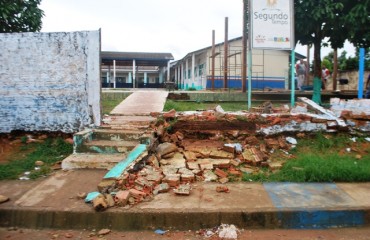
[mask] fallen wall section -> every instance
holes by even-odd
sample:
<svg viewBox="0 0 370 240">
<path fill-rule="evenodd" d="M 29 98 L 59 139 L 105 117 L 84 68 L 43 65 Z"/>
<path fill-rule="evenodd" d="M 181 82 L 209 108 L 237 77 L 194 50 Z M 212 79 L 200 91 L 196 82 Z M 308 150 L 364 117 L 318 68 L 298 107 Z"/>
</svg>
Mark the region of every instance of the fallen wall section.
<svg viewBox="0 0 370 240">
<path fill-rule="evenodd" d="M 13 130 L 38 131 L 54 131 L 73 132 L 78 131 L 91 124 L 99 126 L 101 118 L 100 103 L 100 31 L 85 31 L 81 32 L 35 33 L 6 33 L 0 34 L 0 132 L 9 132 Z"/>
</svg>

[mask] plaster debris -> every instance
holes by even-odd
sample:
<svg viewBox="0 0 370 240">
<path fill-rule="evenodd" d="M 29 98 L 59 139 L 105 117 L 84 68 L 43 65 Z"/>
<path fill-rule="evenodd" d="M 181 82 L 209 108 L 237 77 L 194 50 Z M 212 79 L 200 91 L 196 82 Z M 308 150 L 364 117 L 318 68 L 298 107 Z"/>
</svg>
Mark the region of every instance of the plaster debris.
<svg viewBox="0 0 370 240">
<path fill-rule="evenodd" d="M 222 224 L 219 228 L 218 233 L 219 231 L 219 237 L 222 239 L 237 239 L 237 233 L 238 229 L 233 224 L 229 225 L 225 224 Z"/>
</svg>

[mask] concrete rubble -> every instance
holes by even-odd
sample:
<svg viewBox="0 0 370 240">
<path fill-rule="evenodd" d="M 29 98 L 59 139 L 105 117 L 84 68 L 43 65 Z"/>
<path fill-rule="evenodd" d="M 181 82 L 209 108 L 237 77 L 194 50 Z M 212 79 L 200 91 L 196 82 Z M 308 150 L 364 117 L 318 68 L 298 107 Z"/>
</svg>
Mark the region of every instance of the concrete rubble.
<svg viewBox="0 0 370 240">
<path fill-rule="evenodd" d="M 194 112 L 177 112 L 173 110 L 160 114 L 157 121 L 151 124 L 155 140 L 147 148 L 146 152 L 125 169 L 119 177 L 111 179 L 103 179 L 98 186 L 99 192 L 86 198 L 85 202 L 92 202 L 95 210 L 102 211 L 113 206 L 128 207 L 143 201 L 150 201 L 153 196 L 158 194 L 167 193 L 186 196 L 191 194 L 192 184 L 198 181 L 211 181 L 221 183 L 214 191 L 221 192 L 229 192 L 228 188 L 224 184 L 228 182 L 237 181 L 248 175 L 258 173 L 262 167 L 268 168 L 272 171 L 277 171 L 282 168 L 285 162 L 294 157 L 290 152 L 299 142 L 299 140 L 308 136 L 312 133 L 319 132 L 335 133 L 343 131 L 360 134 L 368 134 L 370 130 L 370 102 L 366 100 L 357 100 L 345 101 L 338 99 L 331 99 L 331 110 L 326 109 L 305 98 L 300 98 L 301 102 L 289 111 L 286 106 L 275 108 L 269 103 L 268 113 L 242 111 L 238 112 L 226 112 L 219 106 L 213 110 Z"/>
</svg>

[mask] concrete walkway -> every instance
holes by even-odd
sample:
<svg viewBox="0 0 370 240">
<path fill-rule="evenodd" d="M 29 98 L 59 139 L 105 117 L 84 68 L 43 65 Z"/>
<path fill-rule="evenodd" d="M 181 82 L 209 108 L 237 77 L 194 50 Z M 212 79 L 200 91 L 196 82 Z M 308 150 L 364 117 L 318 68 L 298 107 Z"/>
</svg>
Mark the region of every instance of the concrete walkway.
<svg viewBox="0 0 370 240">
<path fill-rule="evenodd" d="M 172 191 L 155 196 L 152 201 L 141 203 L 130 208 L 110 208 L 104 212 L 95 212 L 90 204 L 86 204 L 83 200 L 77 198 L 78 193 L 96 191 L 99 183 L 107 172 L 107 170 L 81 170 L 59 171 L 51 176 L 34 181 L 0 181 L 0 195 L 8 196 L 10 201 L 0 204 L 0 227 L 52 228 L 75 229 L 97 229 L 108 228 L 114 230 L 142 230 L 163 229 L 196 230 L 215 227 L 223 223 L 228 224 L 234 224 L 239 228 L 249 229 L 254 228 L 302 228 L 357 227 L 370 226 L 370 183 L 346 183 L 342 184 L 326 183 L 264 183 L 229 183 L 224 185 L 230 189 L 230 193 L 220 193 L 216 192 L 217 183 L 196 182 L 192 184 L 192 190 L 190 196 L 177 196 Z M 123 120 L 118 121 L 118 117 L 140 116 L 149 117 L 150 112 L 159 112 L 163 110 L 163 105 L 168 93 L 164 91 L 139 91 L 134 93 L 113 110 L 111 114 L 117 114 L 116 118 L 112 117 L 109 124 L 116 122 L 117 127 L 123 125 Z"/>
<path fill-rule="evenodd" d="M 148 202 L 143 202 L 130 208 L 110 208 L 104 212 L 95 212 L 91 205 L 76 197 L 78 193 L 95 191 L 98 183 L 107 172 L 103 170 L 77 170 L 73 171 L 60 171 L 48 178 L 35 181 L 0 181 L 0 194 L 10 197 L 10 201 L 0 204 L 0 226 L 5 227 L 14 226 L 32 228 L 96 229 L 105 228 L 120 230 L 167 229 L 196 230 L 218 226 L 222 223 L 234 224 L 239 228 L 295 228 L 312 229 L 334 227 L 351 227 L 370 226 L 370 183 L 345 183 L 341 184 L 323 183 L 300 184 L 296 183 L 229 183 L 225 185 L 230 189 L 230 193 L 220 193 L 216 192 L 217 183 L 209 183 L 197 182 L 193 184 L 190 196 L 177 196 L 172 191 L 155 196 L 153 200 Z"/>
<path fill-rule="evenodd" d="M 159 91 L 136 91 L 134 92 L 117 106 L 110 112 L 111 115 L 130 116 L 148 116 L 152 112 L 160 112 L 163 110 L 164 104 L 168 95 L 168 91 L 162 90 L 163 91 L 157 90 Z"/>
</svg>

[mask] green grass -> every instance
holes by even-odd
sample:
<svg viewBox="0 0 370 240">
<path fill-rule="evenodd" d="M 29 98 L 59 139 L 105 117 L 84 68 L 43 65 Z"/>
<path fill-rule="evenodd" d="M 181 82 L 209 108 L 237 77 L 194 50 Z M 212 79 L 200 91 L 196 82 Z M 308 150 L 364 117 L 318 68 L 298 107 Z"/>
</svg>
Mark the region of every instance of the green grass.
<svg viewBox="0 0 370 240">
<path fill-rule="evenodd" d="M 247 103 L 243 102 L 233 102 L 215 103 L 195 102 L 175 101 L 171 100 L 167 100 L 164 107 L 164 111 L 168 111 L 172 109 L 174 109 L 177 111 L 188 111 L 205 110 L 209 110 L 213 109 L 218 105 L 219 105 L 226 111 L 232 111 L 247 110 Z"/>
<path fill-rule="evenodd" d="M 102 113 L 104 114 L 108 114 L 120 103 L 125 99 L 103 99 L 101 100 L 102 108 Z"/>
<path fill-rule="evenodd" d="M 370 181 L 370 154 L 368 154 L 370 149 L 367 149 L 367 153 L 363 154 L 361 159 L 356 159 L 356 153 L 341 151 L 343 149 L 347 147 L 351 144 L 348 135 L 340 135 L 329 138 L 326 137 L 322 134 L 318 134 L 313 140 L 301 140 L 296 149 L 292 152 L 296 155 L 296 159 L 290 160 L 286 162 L 280 171 L 273 173 L 266 169 L 257 174 L 251 175 L 243 175 L 243 181 L 276 182 L 280 182 L 284 181 L 293 182 L 361 182 Z"/>
<path fill-rule="evenodd" d="M 0 180 L 11 179 L 16 179 L 22 174 L 26 171 L 31 171 L 30 178 L 33 179 L 43 175 L 47 175 L 51 170 L 50 166 L 59 161 L 63 159 L 73 152 L 73 148 L 72 144 L 66 143 L 63 139 L 59 138 L 54 139 L 48 138 L 44 142 L 40 143 L 36 143 L 24 144 L 21 148 L 19 153 L 15 156 L 13 160 L 5 164 L 0 164 Z M 34 170 L 35 166 L 35 162 L 39 160 L 42 161 L 46 164 L 39 170 Z"/>
</svg>

